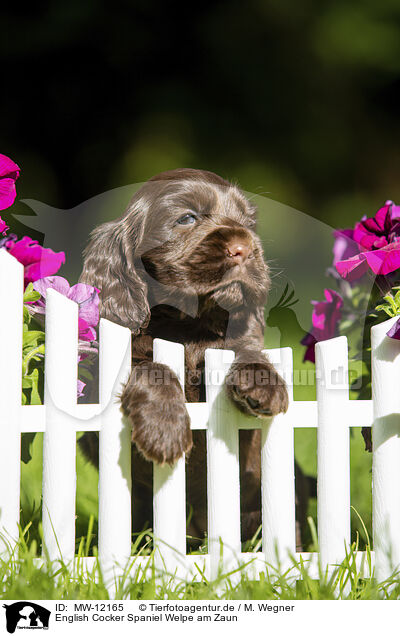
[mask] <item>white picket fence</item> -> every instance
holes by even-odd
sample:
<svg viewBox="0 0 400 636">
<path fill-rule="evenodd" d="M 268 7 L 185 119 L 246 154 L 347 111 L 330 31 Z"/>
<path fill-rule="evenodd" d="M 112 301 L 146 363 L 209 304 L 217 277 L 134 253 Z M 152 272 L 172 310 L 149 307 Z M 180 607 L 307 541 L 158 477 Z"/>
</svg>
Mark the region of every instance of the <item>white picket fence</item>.
<svg viewBox="0 0 400 636">
<path fill-rule="evenodd" d="M 221 569 L 228 572 L 240 563 L 249 563 L 247 572 L 255 577 L 268 565 L 286 567 L 290 562 L 288 554 L 309 564 L 311 574 L 318 575 L 318 556 L 323 569 L 342 562 L 350 543 L 350 480 L 349 427 L 373 426 L 373 520 L 374 558 L 379 580 L 388 576 L 400 563 L 400 342 L 385 337 L 393 319 L 372 328 L 373 399 L 369 401 L 349 401 L 347 340 L 343 336 L 316 345 L 317 401 L 292 401 L 292 350 L 287 348 L 266 351 L 289 386 L 290 402 L 288 412 L 269 421 L 244 416 L 227 401 L 221 387 L 234 355 L 232 351 L 206 350 L 206 403 L 187 404 L 193 429 L 207 429 L 208 555 L 186 555 L 185 459 L 181 458 L 173 468 L 154 465 L 154 532 L 157 546 L 155 559 L 161 570 L 180 577 L 201 580 L 199 570 L 208 578 L 214 578 Z M 11 541 L 18 536 L 20 505 L 20 432 L 43 432 L 43 529 L 45 546 L 51 558 L 72 562 L 75 554 L 76 431 L 99 431 L 99 557 L 104 573 L 110 577 L 117 575 L 134 559 L 133 568 L 145 568 L 148 557 L 131 557 L 131 476 L 130 429 L 121 414 L 116 394 L 130 373 L 131 337 L 129 330 L 105 320 L 100 323 L 100 403 L 96 405 L 76 405 L 78 305 L 52 290 L 48 291 L 46 317 L 45 395 L 44 406 L 21 406 L 21 371 L 23 267 L 4 250 L 0 251 L 0 532 Z M 295 553 L 294 429 L 298 427 L 318 427 L 318 525 L 319 553 Z M 262 553 L 241 553 L 240 528 L 239 429 L 262 428 Z M 158 340 L 154 344 L 154 360 L 168 364 L 184 384 L 184 348 L 179 344 Z M 357 555 L 361 565 L 365 560 L 365 552 Z M 87 557 L 87 567 L 94 559 Z"/>
</svg>

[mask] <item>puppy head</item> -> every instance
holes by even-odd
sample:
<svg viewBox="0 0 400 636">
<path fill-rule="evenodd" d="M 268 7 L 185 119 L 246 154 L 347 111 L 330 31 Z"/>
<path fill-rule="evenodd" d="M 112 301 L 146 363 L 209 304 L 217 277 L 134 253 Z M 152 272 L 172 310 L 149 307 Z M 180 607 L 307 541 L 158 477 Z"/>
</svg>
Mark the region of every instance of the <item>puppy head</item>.
<svg viewBox="0 0 400 636">
<path fill-rule="evenodd" d="M 178 307 L 195 296 L 199 301 L 199 311 L 207 311 L 217 304 L 231 312 L 246 306 L 253 307 L 264 305 L 269 286 L 268 270 L 263 258 L 261 243 L 255 232 L 255 209 L 238 188 L 213 173 L 197 170 L 174 170 L 157 175 L 144 184 L 133 198 L 124 215 L 116 221 L 101 226 L 93 232 L 91 242 L 85 251 L 84 269 L 80 279 L 101 289 L 101 315 L 135 330 L 147 323 L 150 315 L 149 304 L 174 304 L 179 299 Z"/>
</svg>

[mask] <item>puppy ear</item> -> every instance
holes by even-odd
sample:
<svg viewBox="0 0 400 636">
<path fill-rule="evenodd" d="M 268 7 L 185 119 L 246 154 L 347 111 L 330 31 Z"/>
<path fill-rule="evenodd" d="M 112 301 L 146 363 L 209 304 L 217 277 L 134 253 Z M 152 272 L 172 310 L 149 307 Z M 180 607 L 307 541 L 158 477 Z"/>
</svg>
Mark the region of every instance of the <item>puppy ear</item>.
<svg viewBox="0 0 400 636">
<path fill-rule="evenodd" d="M 112 222 L 104 224 L 96 228 L 91 235 L 91 240 L 84 252 L 84 263 L 80 281 L 91 285 L 100 289 L 100 316 L 128 328 L 134 333 L 138 333 L 141 327 L 147 326 L 150 316 L 150 310 L 147 298 L 147 285 L 138 275 L 135 265 L 135 252 L 140 239 L 140 228 L 135 224 L 129 223 L 127 217 Z"/>
</svg>

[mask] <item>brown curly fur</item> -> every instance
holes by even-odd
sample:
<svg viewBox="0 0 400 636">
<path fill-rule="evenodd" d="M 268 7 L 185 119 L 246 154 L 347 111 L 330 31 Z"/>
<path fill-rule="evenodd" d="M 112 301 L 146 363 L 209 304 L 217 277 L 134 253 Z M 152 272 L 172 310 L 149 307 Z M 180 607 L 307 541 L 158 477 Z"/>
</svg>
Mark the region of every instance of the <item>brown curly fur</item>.
<svg viewBox="0 0 400 636">
<path fill-rule="evenodd" d="M 80 280 L 101 289 L 101 316 L 130 328 L 133 335 L 133 372 L 121 395 L 122 410 L 132 421 L 135 523 L 137 529 L 151 518 L 152 465 L 148 460 L 172 464 L 184 453 L 191 453 L 188 469 L 188 498 L 193 508 L 190 532 L 200 537 L 206 529 L 205 435 L 195 434 L 195 446 L 185 403 L 204 400 L 204 354 L 206 348 L 234 349 L 237 357 L 226 381 L 227 393 L 240 410 L 255 416 L 267 417 L 287 410 L 288 400 L 285 385 L 261 351 L 263 347 L 264 318 L 263 309 L 271 283 L 260 240 L 255 231 L 255 209 L 238 187 L 207 171 L 185 169 L 166 172 L 155 176 L 139 188 L 122 217 L 96 228 L 84 253 L 84 266 Z M 242 481 L 242 537 L 249 538 L 260 522 L 260 437 L 258 431 L 242 431 L 241 436 Z M 155 337 L 181 343 L 185 346 L 185 396 L 174 373 L 167 367 L 153 362 L 153 341 Z M 96 461 L 96 453 L 86 434 L 81 444 L 92 460 Z M 195 219 L 189 223 L 181 222 L 188 213 Z M 150 378 L 156 374 L 163 380 L 155 384 Z"/>
</svg>

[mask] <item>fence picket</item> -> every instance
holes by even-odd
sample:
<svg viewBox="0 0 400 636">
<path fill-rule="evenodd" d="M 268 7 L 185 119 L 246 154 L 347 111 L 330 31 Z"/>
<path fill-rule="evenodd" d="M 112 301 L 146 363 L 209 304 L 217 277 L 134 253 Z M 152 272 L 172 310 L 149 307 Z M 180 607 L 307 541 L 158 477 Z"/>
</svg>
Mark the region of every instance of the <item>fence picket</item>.
<svg viewBox="0 0 400 636">
<path fill-rule="evenodd" d="M 288 410 L 288 414 L 280 414 L 269 421 L 262 420 L 261 447 L 261 466 L 262 476 L 261 485 L 262 507 L 263 549 L 266 562 L 275 566 L 279 564 L 284 570 L 289 560 L 289 553 L 293 555 L 296 550 L 295 507 L 294 462 L 294 443 L 293 424 Z M 289 396 L 289 410 L 293 399 L 293 389 L 292 385 L 293 371 L 293 363 L 292 350 L 288 348 L 277 350 L 270 350 L 266 351 L 270 361 L 286 382 Z"/>
<path fill-rule="evenodd" d="M 340 563 L 346 557 L 346 548 L 350 542 L 350 462 L 348 418 L 346 416 L 346 409 L 349 402 L 348 363 L 348 353 L 347 338 L 339 337 L 319 343 L 315 346 L 316 356 L 316 367 L 318 414 L 318 533 L 321 564 L 324 571 L 328 565 Z"/>
<path fill-rule="evenodd" d="M 209 418 L 207 432 L 207 482 L 208 504 L 208 547 L 210 559 L 210 572 L 212 578 L 216 577 L 221 567 L 226 572 L 237 566 L 238 557 L 241 551 L 240 522 L 239 450 L 239 442 L 237 418 L 237 411 L 221 389 L 230 366 L 234 359 L 234 351 L 207 349 L 205 353 L 206 397 L 209 407 Z"/>
<path fill-rule="evenodd" d="M 116 396 L 121 390 L 121 384 L 127 381 L 131 367 L 131 331 L 104 319 L 100 320 L 99 378 L 99 397 L 101 409 L 101 425 L 99 437 L 99 557 L 104 578 L 109 586 L 114 585 L 113 581 L 125 567 L 131 552 L 131 435 L 130 425 L 122 415 L 119 402 Z"/>
<path fill-rule="evenodd" d="M 154 464 L 153 479 L 153 489 L 154 537 L 157 548 L 156 557 L 156 566 L 167 574 L 172 574 L 176 571 L 180 572 L 185 565 L 186 545 L 186 512 L 185 489 L 185 456 L 178 460 L 174 466 Z M 183 389 L 185 376 L 184 365 L 184 349 L 183 345 L 159 339 L 153 339 L 153 361 L 169 366 L 177 376 Z"/>
<path fill-rule="evenodd" d="M 372 370 L 372 397 L 374 409 L 374 421 L 372 429 L 373 445 L 372 485 L 373 493 L 373 538 L 376 557 L 376 574 L 379 581 L 384 580 L 400 567 L 400 390 L 400 342 L 387 337 L 387 332 L 399 318 L 395 317 L 371 328 Z"/>
<path fill-rule="evenodd" d="M 46 427 L 43 444 L 43 535 L 45 548 L 51 560 L 61 558 L 68 563 L 75 555 L 75 502 L 76 480 L 76 431 L 74 419 L 71 413 L 76 404 L 77 396 L 78 317 L 78 305 L 52 289 L 48 289 L 46 296 L 45 372 L 45 384 L 44 401 L 46 409 Z"/>
<path fill-rule="evenodd" d="M 4 250 L 0 248 L 0 332 L 2 344 L 2 349 L 0 357 L 0 539 L 3 535 L 6 544 L 18 538 L 19 509 L 20 505 L 20 446 L 21 416 L 22 340 L 22 316 L 23 276 L 24 270 L 23 266 Z M 0 553 L 4 547 L 0 544 Z"/>
</svg>

